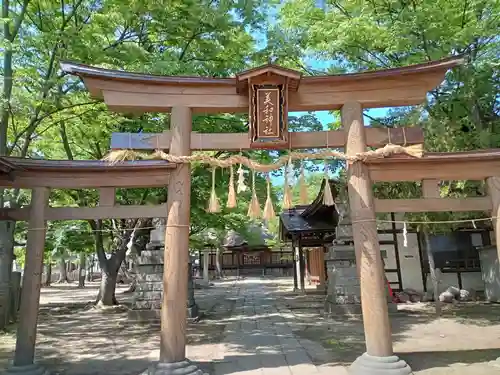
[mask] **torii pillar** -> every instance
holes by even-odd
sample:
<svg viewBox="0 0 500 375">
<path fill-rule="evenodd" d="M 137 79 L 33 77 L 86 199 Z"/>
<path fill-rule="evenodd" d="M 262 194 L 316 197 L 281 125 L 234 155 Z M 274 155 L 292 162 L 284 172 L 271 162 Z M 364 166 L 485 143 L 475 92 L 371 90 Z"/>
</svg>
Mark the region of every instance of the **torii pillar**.
<svg viewBox="0 0 500 375">
<path fill-rule="evenodd" d="M 348 163 L 347 169 L 349 204 L 350 208 L 357 266 L 360 278 L 362 311 L 366 344 L 366 352 L 356 359 L 349 369 L 350 375 L 407 375 L 412 374 L 411 368 L 403 361 L 393 354 L 392 337 L 387 304 L 384 272 L 377 232 L 371 179 L 368 168 L 362 161 Z M 341 110 L 342 124 L 347 135 L 346 154 L 353 155 L 366 151 L 366 140 L 361 103 L 349 102 L 344 105 Z"/>
<path fill-rule="evenodd" d="M 190 219 L 190 200 L 191 186 L 190 163 L 178 164 L 168 185 L 167 208 L 167 219 L 165 235 L 163 282 L 163 295 L 161 311 L 160 357 L 158 362 L 145 371 L 144 375 L 160 374 L 171 375 L 202 375 L 203 373 L 200 369 L 186 358 L 186 335 L 187 313 L 189 245 Z M 171 136 L 170 155 L 181 156 L 190 156 L 191 150 L 192 110 L 188 107 L 173 107 L 171 113 L 170 130 Z"/>
<path fill-rule="evenodd" d="M 486 180 L 488 193 L 491 198 L 492 204 L 492 212 L 491 216 L 494 218 L 493 221 L 495 237 L 495 242 L 497 250 L 498 258 L 500 265 L 500 220 L 498 219 L 500 216 L 500 177 L 491 177 Z M 496 367 L 500 367 L 500 356 L 494 361 L 489 362 Z"/>
<path fill-rule="evenodd" d="M 49 189 L 43 187 L 39 187 L 32 190 L 28 228 L 25 265 L 24 268 L 20 307 L 19 314 L 19 324 L 17 328 L 16 346 L 14 355 L 13 366 L 7 370 L 6 374 L 11 375 L 48 375 L 49 373 L 45 368 L 35 363 L 35 348 L 37 329 L 43 263 L 46 229 L 45 213 L 48 203 L 49 193 Z"/>
</svg>

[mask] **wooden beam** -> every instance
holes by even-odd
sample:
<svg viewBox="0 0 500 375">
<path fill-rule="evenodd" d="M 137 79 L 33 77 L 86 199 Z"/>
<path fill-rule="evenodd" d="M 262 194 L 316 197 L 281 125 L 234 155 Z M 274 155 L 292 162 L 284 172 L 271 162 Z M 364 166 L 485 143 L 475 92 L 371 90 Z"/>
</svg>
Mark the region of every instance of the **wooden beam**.
<svg viewBox="0 0 500 375">
<path fill-rule="evenodd" d="M 248 112 L 248 97 L 239 94 L 241 82 L 234 78 L 164 77 L 106 70 L 92 67 L 63 63 L 63 69 L 82 78 L 85 85 L 93 97 L 103 98 L 110 110 L 126 112 L 168 112 L 174 107 L 190 107 L 194 113 Z M 307 111 L 339 109 L 348 102 L 358 102 L 365 108 L 388 107 L 419 104 L 424 101 L 427 93 L 441 83 L 447 70 L 463 62 L 459 57 L 448 61 L 428 62 L 424 64 L 394 69 L 353 74 L 306 77 L 301 78 L 298 90 L 289 93 L 289 111 Z"/>
<path fill-rule="evenodd" d="M 94 96 L 102 97 L 110 110 L 118 112 L 138 113 L 147 112 L 170 112 L 173 107 L 190 107 L 194 113 L 204 114 L 215 113 L 241 113 L 248 112 L 248 97 L 237 93 L 236 87 L 229 87 L 225 84 L 221 87 L 208 87 L 196 88 L 188 84 L 176 84 L 175 87 L 158 85 L 142 85 L 113 81 L 94 81 L 87 87 Z M 289 111 L 315 111 L 340 109 L 343 104 L 350 100 L 355 100 L 361 103 L 364 108 L 371 108 L 416 105 L 423 102 L 428 91 L 433 89 L 443 80 L 444 72 L 434 74 L 418 74 L 412 82 L 399 76 L 399 83 L 391 79 L 376 79 L 369 82 L 361 80 L 334 84 L 326 81 L 312 81 L 302 80 L 300 88 L 297 92 L 289 92 Z M 91 86 L 97 84 L 100 89 Z"/>
<path fill-rule="evenodd" d="M 368 162 L 371 177 L 373 181 L 384 181 L 388 182 L 407 181 L 419 181 L 427 179 L 431 179 L 444 181 L 457 180 L 483 180 L 491 176 L 500 175 L 500 157 L 493 159 L 467 159 L 466 157 L 451 161 L 437 157 L 430 160 L 425 157 L 421 159 L 388 159 Z"/>
<path fill-rule="evenodd" d="M 165 217 L 166 213 L 166 204 L 161 205 L 150 205 L 110 206 L 82 207 L 48 207 L 45 211 L 45 220 L 51 221 L 60 220 L 87 220 L 110 219 L 141 218 L 146 218 Z M 30 207 L 24 207 L 15 209 L 0 209 L 0 220 L 4 220 L 27 221 L 30 216 Z"/>
<path fill-rule="evenodd" d="M 196 151 L 222 150 L 235 151 L 250 149 L 250 142 L 248 133 L 193 133 L 191 135 L 191 150 Z M 367 145 L 371 147 L 379 147 L 389 143 L 410 145 L 423 143 L 424 139 L 422 128 L 414 127 L 406 128 L 366 128 Z M 171 138 L 170 130 L 162 133 L 141 134 L 125 133 L 113 133 L 111 139 L 111 149 L 124 149 L 128 148 L 142 150 L 151 150 L 158 149 L 169 150 Z M 343 129 L 334 131 L 298 132 L 290 132 L 291 149 L 326 148 L 344 148 L 346 140 L 346 135 Z"/>
<path fill-rule="evenodd" d="M 492 209 L 491 199 L 488 197 L 475 197 L 473 198 L 465 198 L 461 199 L 449 198 L 432 198 L 410 199 L 375 199 L 375 210 L 377 213 L 398 212 L 404 213 L 409 212 L 442 212 L 447 211 L 452 212 L 487 211 Z"/>
<path fill-rule="evenodd" d="M 52 188 L 71 189 L 87 188 L 114 187 L 132 188 L 149 187 L 164 187 L 168 185 L 170 178 L 170 174 L 173 169 L 159 169 L 145 170 L 137 169 L 110 171 L 82 171 L 76 170 L 72 171 L 62 172 L 56 170 L 44 171 L 37 171 L 19 170 L 14 172 L 9 175 L 0 175 L 0 187 L 21 188 L 28 188 L 40 186 Z"/>
<path fill-rule="evenodd" d="M 110 110 L 118 112 L 138 113 L 149 112 L 170 112 L 173 107 L 178 106 L 190 107 L 194 113 L 204 114 L 215 113 L 241 113 L 248 112 L 248 97 L 237 93 L 236 84 L 231 88 L 225 81 L 219 85 L 210 85 L 203 87 L 196 87 L 191 84 L 178 83 L 165 85 L 132 83 L 121 81 L 90 79 L 86 79 L 85 83 L 90 93 L 95 97 L 102 97 Z M 422 103 L 425 99 L 427 92 L 435 88 L 443 80 L 444 76 L 444 72 L 420 74 L 415 75 L 411 81 L 407 77 L 397 77 L 397 83 L 394 78 L 378 78 L 370 80 L 357 79 L 350 82 L 332 82 L 327 80 L 309 79 L 303 79 L 297 92 L 289 92 L 289 111 L 314 111 L 339 109 L 350 100 L 355 100 L 361 103 L 364 108 L 371 108 L 416 105 Z"/>
</svg>

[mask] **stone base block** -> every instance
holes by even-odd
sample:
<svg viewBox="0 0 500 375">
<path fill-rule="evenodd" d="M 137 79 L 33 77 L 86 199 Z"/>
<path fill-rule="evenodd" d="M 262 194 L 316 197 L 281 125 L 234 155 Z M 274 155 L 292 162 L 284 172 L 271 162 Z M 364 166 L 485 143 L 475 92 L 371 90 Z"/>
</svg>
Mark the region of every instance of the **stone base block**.
<svg viewBox="0 0 500 375">
<path fill-rule="evenodd" d="M 184 361 L 171 363 L 159 362 L 152 365 L 145 371 L 140 375 L 209 375 L 202 370 L 196 365 L 186 358 Z"/>
<path fill-rule="evenodd" d="M 382 357 L 376 357 L 364 353 L 353 362 L 347 371 L 351 375 L 409 375 L 414 374 L 407 363 L 396 356 Z"/>
<path fill-rule="evenodd" d="M 194 304 L 194 305 L 187 308 L 187 319 L 193 321 L 198 321 L 200 317 L 200 313 L 199 308 L 197 304 Z"/>
<path fill-rule="evenodd" d="M 130 309 L 132 310 L 128 310 L 128 318 L 133 321 L 147 323 L 155 322 L 159 322 L 160 320 L 160 310 L 158 309 Z"/>
<path fill-rule="evenodd" d="M 327 300 L 325 303 L 324 309 L 326 314 L 339 316 L 346 315 L 362 315 L 362 309 L 361 304 L 357 303 L 347 303 L 345 304 L 333 303 Z M 398 313 L 398 309 L 397 304 L 389 303 L 388 306 L 388 314 L 394 314 Z"/>
<path fill-rule="evenodd" d="M 7 375 L 50 375 L 50 372 L 43 367 L 43 366 L 36 364 L 30 364 L 32 365 L 20 366 L 13 366 L 8 369 L 5 373 Z"/>
<path fill-rule="evenodd" d="M 362 315 L 362 310 L 360 304 L 340 304 L 332 303 L 327 301 L 325 304 L 325 311 L 328 315 L 337 316 Z"/>
<path fill-rule="evenodd" d="M 319 291 L 326 292 L 327 290 L 327 289 L 326 285 L 322 284 L 317 284 L 316 286 L 316 290 Z"/>
<path fill-rule="evenodd" d="M 389 304 L 388 302 L 388 310 L 389 314 L 393 313 L 397 313 L 398 311 L 398 305 L 395 303 L 390 302 Z"/>
<path fill-rule="evenodd" d="M 497 360 L 491 361 L 489 363 L 491 366 L 500 368 L 500 357 L 496 359 Z"/>
<path fill-rule="evenodd" d="M 134 321 L 140 323 L 159 323 L 161 318 L 161 309 L 132 309 L 128 311 L 128 316 L 129 320 Z M 198 322 L 205 315 L 201 312 L 197 304 L 195 307 L 187 308 L 187 322 Z"/>
</svg>

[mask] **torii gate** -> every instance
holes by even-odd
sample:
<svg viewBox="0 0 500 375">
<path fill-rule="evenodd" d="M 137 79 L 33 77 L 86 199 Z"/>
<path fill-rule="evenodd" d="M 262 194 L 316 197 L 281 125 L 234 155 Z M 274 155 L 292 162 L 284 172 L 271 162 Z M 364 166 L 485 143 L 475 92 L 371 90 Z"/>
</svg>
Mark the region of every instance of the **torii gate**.
<svg viewBox="0 0 500 375">
<path fill-rule="evenodd" d="M 419 104 L 442 81 L 447 70 L 462 63 L 462 58 L 451 58 L 412 66 L 364 73 L 329 76 L 302 77 L 300 73 L 272 65 L 246 71 L 232 78 L 164 77 L 102 69 L 73 63 L 62 63 L 62 70 L 81 77 L 92 96 L 103 99 L 111 110 L 126 112 L 171 112 L 171 129 L 160 134 L 113 134 L 112 148 L 167 149 L 174 155 L 189 155 L 192 150 L 242 150 L 252 148 L 330 148 L 345 147 L 348 155 L 364 152 L 367 146 L 378 147 L 388 143 L 409 145 L 423 143 L 422 131 L 416 128 L 380 129 L 364 128 L 362 109 L 369 108 Z M 44 235 L 44 220 L 52 220 L 168 216 L 165 245 L 164 288 L 161 321 L 160 361 L 150 371 L 171 374 L 198 374 L 199 370 L 185 358 L 185 338 L 190 200 L 190 165 L 146 161 L 109 166 L 101 162 L 65 161 L 25 161 L 13 158 L 0 158 L 0 187 L 34 188 L 31 208 L 1 210 L 0 220 L 30 220 L 24 285 L 30 285 L 32 289 L 23 288 L 20 323 L 17 335 L 15 373 L 39 371 L 33 364 L 36 326 Z M 479 152 L 457 153 L 430 153 L 421 158 L 395 157 L 349 163 L 348 169 L 348 187 L 355 246 L 360 275 L 362 307 L 367 351 L 355 361 L 350 370 L 352 374 L 410 374 L 411 370 L 405 362 L 394 356 L 385 293 L 382 262 L 376 233 L 375 212 L 492 211 L 494 217 L 500 213 L 500 149 Z M 251 112 L 250 134 L 191 134 L 192 113 L 246 112 Z M 287 111 L 307 111 L 341 109 L 343 129 L 338 131 L 288 133 L 286 119 Z M 114 188 L 120 186 L 156 186 L 168 184 L 168 205 L 126 207 L 114 206 Z M 99 207 L 63 208 L 47 208 L 47 188 L 72 188 L 97 186 L 101 191 Z M 436 194 L 437 180 L 487 180 L 490 196 L 464 199 L 439 198 Z M 422 199 L 373 199 L 372 181 L 424 181 Z M 281 111 L 273 112 L 273 122 L 258 108 L 269 98 L 279 103 Z M 500 221 L 496 220 L 497 244 L 500 244 Z"/>
<path fill-rule="evenodd" d="M 232 78 L 162 77 L 109 70 L 69 63 L 62 63 L 62 69 L 81 78 L 92 96 L 102 98 L 111 110 L 122 112 L 171 112 L 171 130 L 162 134 L 142 136 L 127 134 L 123 143 L 116 134 L 111 148 L 169 149 L 171 155 L 190 155 L 192 150 L 242 150 L 251 148 L 286 149 L 332 147 L 345 147 L 348 155 L 365 152 L 367 146 L 380 146 L 389 142 L 403 144 L 422 143 L 422 133 L 415 129 L 394 129 L 388 133 L 386 129 L 365 129 L 363 122 L 363 108 L 371 108 L 421 104 L 428 92 L 442 82 L 446 71 L 462 62 L 462 58 L 450 58 L 445 60 L 406 67 L 372 72 L 331 76 L 302 77 L 301 73 L 270 64 L 243 72 Z M 406 363 L 393 355 L 392 339 L 385 293 L 384 273 L 377 236 L 372 184 L 367 164 L 355 162 L 348 165 L 348 187 L 355 246 L 360 276 L 362 306 L 367 352 L 356 360 L 351 369 L 353 374 L 372 373 L 376 369 L 381 373 L 409 374 L 411 370 Z M 172 177 L 168 189 L 168 212 L 166 228 L 160 362 L 156 370 L 163 373 L 176 373 L 183 367 L 183 373 L 199 373 L 185 358 L 185 337 L 190 207 L 190 165 L 183 163 Z M 192 113 L 249 112 L 249 134 L 192 134 Z M 289 133 L 287 123 L 288 111 L 308 111 L 341 109 L 343 130 L 336 132 L 307 132 Z"/>
</svg>

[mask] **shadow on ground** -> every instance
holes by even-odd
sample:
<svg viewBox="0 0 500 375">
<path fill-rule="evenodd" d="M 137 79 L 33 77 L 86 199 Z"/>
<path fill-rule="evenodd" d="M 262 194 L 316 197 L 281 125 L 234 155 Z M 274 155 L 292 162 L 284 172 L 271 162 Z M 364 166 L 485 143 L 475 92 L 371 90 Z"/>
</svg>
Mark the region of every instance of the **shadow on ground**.
<svg viewBox="0 0 500 375">
<path fill-rule="evenodd" d="M 499 349 L 479 349 L 477 350 L 443 351 L 429 352 L 422 352 L 404 353 L 404 358 L 410 365 L 414 371 L 418 371 L 433 368 L 444 368 L 454 364 L 463 364 L 486 363 L 496 360 L 499 356 Z M 496 373 L 494 368 L 492 366 L 492 373 Z M 500 374 L 500 369 L 496 371 Z"/>
<path fill-rule="evenodd" d="M 272 311 L 258 316 L 252 311 L 235 309 L 236 301 L 247 298 L 244 294 L 239 294 L 235 286 L 227 283 L 218 287 L 195 291 L 200 307 L 205 311 L 204 320 L 187 326 L 187 343 L 202 353 L 218 343 L 235 347 L 241 355 L 219 358 L 214 353 L 209 361 L 201 361 L 200 366 L 213 373 L 215 366 L 226 363 L 242 363 L 242 370 L 255 370 L 265 367 L 279 367 L 275 360 L 277 353 L 282 349 L 274 333 L 259 327 L 262 323 L 273 317 L 277 326 L 290 325 L 294 336 L 309 355 L 308 359 L 317 365 L 348 365 L 365 350 L 364 333 L 361 316 L 333 316 L 329 319 L 323 314 L 324 296 L 313 293 L 299 295 L 283 290 L 279 285 L 267 284 L 260 290 L 259 309 Z M 138 374 L 158 358 L 159 338 L 159 327 L 157 323 L 141 324 L 128 320 L 126 311 L 101 311 L 94 308 L 90 300 L 86 301 L 80 295 L 77 302 L 51 302 L 41 306 L 37 342 L 37 356 L 40 361 L 55 372 L 72 375 L 101 373 L 114 374 Z M 459 363 L 468 364 L 485 363 L 495 359 L 500 355 L 497 342 L 500 335 L 500 305 L 467 304 L 462 306 L 448 306 L 443 313 L 443 319 L 437 321 L 431 305 L 418 310 L 402 311 L 391 315 L 393 338 L 401 357 L 409 362 L 415 372 L 436 368 L 444 368 Z M 431 346 L 436 334 L 433 327 L 443 322 L 483 332 L 491 328 L 495 345 L 490 348 L 475 349 L 472 342 L 470 348 L 448 347 L 451 339 L 440 345 Z M 239 340 L 231 341 L 231 337 L 238 338 L 238 327 L 242 324 L 254 324 L 251 335 L 265 337 L 271 343 L 262 349 L 253 345 L 251 338 L 243 343 Z M 6 365 L 5 359 L 12 356 L 13 340 L 10 336 L 10 347 L 0 344 L 0 368 Z M 288 365 L 299 364 L 305 361 L 292 347 L 286 351 Z M 230 374 L 238 370 L 219 366 L 217 375 Z M 260 364 L 249 360 L 257 351 L 262 359 Z M 68 293 L 68 288 L 57 289 L 57 295 L 64 292 Z M 127 297 L 120 294 L 120 300 L 127 302 Z M 261 280 L 255 279 L 255 287 L 259 287 Z M 252 285 L 250 280 L 244 284 Z M 236 327 L 232 332 L 230 327 Z"/>
</svg>

